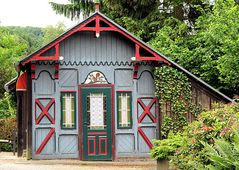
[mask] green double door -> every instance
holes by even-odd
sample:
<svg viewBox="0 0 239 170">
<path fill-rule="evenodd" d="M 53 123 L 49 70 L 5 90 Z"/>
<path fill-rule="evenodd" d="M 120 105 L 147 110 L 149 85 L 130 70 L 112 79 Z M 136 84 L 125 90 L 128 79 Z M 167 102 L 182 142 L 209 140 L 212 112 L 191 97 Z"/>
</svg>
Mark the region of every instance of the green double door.
<svg viewBox="0 0 239 170">
<path fill-rule="evenodd" d="M 111 125 L 112 119 L 112 115 L 111 110 L 112 112 L 111 103 L 112 99 L 111 92 L 112 88 L 100 88 L 102 87 L 92 88 L 87 87 L 82 89 L 81 94 L 82 108 L 83 120 L 82 118 L 83 128 L 83 160 L 112 160 L 112 123 Z"/>
</svg>

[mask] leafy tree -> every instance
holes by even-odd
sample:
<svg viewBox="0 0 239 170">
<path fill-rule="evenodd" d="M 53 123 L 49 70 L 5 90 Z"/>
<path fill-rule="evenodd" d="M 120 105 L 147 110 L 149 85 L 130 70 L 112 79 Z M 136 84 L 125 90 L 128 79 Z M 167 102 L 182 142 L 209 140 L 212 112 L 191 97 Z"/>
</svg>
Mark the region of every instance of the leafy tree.
<svg viewBox="0 0 239 170">
<path fill-rule="evenodd" d="M 12 96 L 12 95 L 6 92 L 5 92 L 3 97 L 0 100 L 0 119 L 3 119 L 11 117 L 15 117 L 16 113 L 16 103 L 13 101 Z"/>
<path fill-rule="evenodd" d="M 14 63 L 20 59 L 23 56 L 27 54 L 28 44 L 25 39 L 22 38 L 17 35 L 12 33 L 9 28 L 4 27 L 0 27 L 0 61 L 1 65 L 0 74 L 0 120 L 1 118 L 14 117 L 15 115 L 15 105 L 14 103 L 11 95 L 5 92 L 4 88 L 4 84 L 8 82 L 8 81 L 16 76 L 16 73 L 14 67 Z"/>
<path fill-rule="evenodd" d="M 100 0 L 101 7 L 101 11 L 111 18 L 115 20 L 122 26 L 126 28 L 133 33 L 143 40 L 148 41 L 155 36 L 154 32 L 163 27 L 164 21 L 166 19 L 169 17 L 173 17 L 178 19 L 182 21 L 187 21 L 189 26 L 193 27 L 196 18 L 201 15 L 201 9 L 208 9 L 209 5 L 208 3 L 204 3 L 200 0 L 163 0 L 165 1 L 157 0 L 137 0 L 133 1 L 125 0 Z M 94 9 L 94 5 L 93 0 L 69 0 L 70 3 L 66 4 L 58 4 L 53 2 L 49 2 L 56 13 L 61 14 L 69 18 L 74 19 L 79 19 L 83 15 L 89 15 Z"/>
<path fill-rule="evenodd" d="M 59 22 L 55 27 L 51 25 L 49 25 L 44 28 L 43 29 L 43 44 L 47 44 L 48 43 L 57 37 L 64 32 L 65 32 L 66 28 L 67 27 L 63 24 L 65 23 Z"/>
<path fill-rule="evenodd" d="M 5 91 L 3 87 L 5 83 L 6 83 L 11 79 L 16 76 L 16 73 L 14 69 L 14 65 L 13 64 L 17 61 L 24 55 L 26 55 L 27 47 L 28 47 L 26 43 L 18 36 L 10 33 L 10 32 L 7 28 L 3 27 L 0 27 L 0 61 L 1 65 L 0 76 L 0 87 L 1 85 L 0 92 L 0 98 L 4 96 L 3 95 Z"/>
<path fill-rule="evenodd" d="M 167 22 L 163 28 L 157 31 L 156 35 L 149 43 L 155 48 L 178 63 L 216 88 L 217 88 L 231 97 L 235 94 L 239 94 L 239 63 L 238 54 L 239 48 L 238 44 L 239 34 L 239 5 L 232 0 L 217 0 L 211 11 L 206 12 L 195 21 L 195 30 L 190 30 L 186 24 L 175 18 L 169 18 L 164 22 Z"/>
<path fill-rule="evenodd" d="M 11 27 L 7 27 L 10 33 L 18 36 L 21 40 L 22 41 L 28 45 L 26 53 L 28 54 L 33 52 L 40 48 L 42 46 L 43 40 L 43 33 L 42 28 L 34 27 L 26 26 L 28 27 L 12 26 Z"/>
</svg>

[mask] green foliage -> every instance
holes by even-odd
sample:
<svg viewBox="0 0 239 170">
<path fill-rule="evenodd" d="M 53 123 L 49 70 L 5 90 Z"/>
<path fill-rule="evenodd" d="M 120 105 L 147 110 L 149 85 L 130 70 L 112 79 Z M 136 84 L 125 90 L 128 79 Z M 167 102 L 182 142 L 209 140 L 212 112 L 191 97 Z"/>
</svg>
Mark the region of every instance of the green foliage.
<svg viewBox="0 0 239 170">
<path fill-rule="evenodd" d="M 0 119 L 9 118 L 9 117 L 12 118 L 16 117 L 16 104 L 13 100 L 12 97 L 14 97 L 10 94 L 6 92 L 5 93 L 3 98 L 0 98 Z"/>
<path fill-rule="evenodd" d="M 100 0 L 101 8 L 101 12 L 102 12 L 111 18 L 116 21 L 122 26 L 130 30 L 130 27 L 136 28 L 134 31 L 132 28 L 131 32 L 136 35 L 140 35 L 139 37 L 146 42 L 155 36 L 154 32 L 155 32 L 164 26 L 164 21 L 169 17 L 173 17 L 183 21 L 188 20 L 190 27 L 193 26 L 196 18 L 201 15 L 200 9 L 208 8 L 208 4 L 202 1 L 194 0 L 179 0 L 164 0 L 163 2 L 159 0 L 137 0 L 131 1 L 123 0 Z M 57 14 L 61 14 L 68 18 L 75 19 L 79 19 L 81 15 L 87 16 L 94 11 L 94 5 L 93 0 L 72 0 L 67 4 L 61 4 L 50 2 L 53 9 Z M 125 22 L 127 19 L 131 23 Z M 131 25 L 129 28 L 128 25 Z"/>
<path fill-rule="evenodd" d="M 25 44 L 27 44 L 26 54 L 32 53 L 33 52 L 40 48 L 42 45 L 43 37 L 43 33 L 42 28 L 34 27 L 26 26 L 28 27 L 10 26 L 12 27 L 7 27 L 10 33 L 15 35 L 19 37 Z"/>
<path fill-rule="evenodd" d="M 192 99 L 191 84 L 187 77 L 183 73 L 178 71 L 178 70 L 171 67 L 165 66 L 161 66 L 163 67 L 156 68 L 154 73 L 155 75 L 155 79 L 156 91 L 155 93 L 159 100 L 161 108 L 160 107 L 161 112 L 164 116 L 163 123 L 161 131 L 163 138 L 166 138 L 169 131 L 171 131 L 175 133 L 175 134 L 183 129 L 183 127 L 187 125 L 187 120 L 186 118 L 187 114 L 192 114 L 196 117 L 202 109 L 196 109 L 199 108 L 192 103 Z M 166 115 L 167 110 L 165 112 L 163 108 L 166 104 L 170 105 L 170 110 L 172 114 L 170 117 Z"/>
<path fill-rule="evenodd" d="M 8 143 L 0 143 L 0 150 L 4 152 L 12 152 L 13 150 L 13 145 Z"/>
<path fill-rule="evenodd" d="M 215 139 L 225 138 L 226 139 L 230 139 L 233 129 L 238 129 L 239 121 L 239 105 L 230 105 L 226 106 L 214 109 L 215 110 L 204 112 L 199 114 L 197 120 L 190 124 L 184 129 L 183 136 L 188 139 L 188 142 L 183 146 L 178 149 L 175 155 L 171 157 L 172 162 L 177 169 L 199 169 L 199 167 L 203 168 L 204 165 L 209 165 L 211 162 L 207 155 L 207 151 L 202 143 L 213 144 Z"/>
<path fill-rule="evenodd" d="M 217 169 L 218 170 L 224 170 L 239 169 L 239 156 L 238 158 L 239 152 L 239 133 L 237 130 L 233 130 L 233 135 L 230 141 L 227 140 L 223 138 L 221 139 L 215 139 L 215 143 L 212 145 L 211 145 L 207 143 L 205 144 L 205 148 L 209 157 L 209 158 L 212 162 L 211 164 L 206 166 L 209 170 Z"/>
<path fill-rule="evenodd" d="M 169 159 L 171 155 L 172 156 L 173 156 L 178 148 L 183 146 L 184 145 L 185 145 L 187 139 L 184 137 L 179 133 L 175 135 L 176 134 L 170 133 L 169 132 L 168 138 L 163 140 L 155 140 L 154 142 L 155 146 L 153 148 L 150 153 L 150 156 L 154 159 L 158 160 L 163 159 Z"/>
<path fill-rule="evenodd" d="M 44 28 L 43 29 L 43 45 L 44 45 L 48 43 L 56 38 L 64 32 L 65 32 L 66 28 L 67 27 L 63 24 L 65 23 L 60 22 L 55 26 L 49 25 Z"/>
<path fill-rule="evenodd" d="M 80 18 L 80 14 L 83 13 L 84 15 L 88 15 L 93 11 L 94 7 L 94 5 L 93 0 L 70 0 L 70 3 L 66 4 L 60 4 L 53 2 L 49 2 L 52 7 L 53 10 L 56 11 L 57 14 L 61 14 L 68 18 L 72 19 L 78 19 Z"/>
<path fill-rule="evenodd" d="M 13 139 L 13 130 L 16 129 L 16 119 L 14 118 L 3 118 L 5 119 L 0 119 L 0 139 L 8 140 L 12 141 Z M 12 151 L 13 147 L 12 149 L 12 144 L 0 144 L 0 147 L 2 151 Z"/>
<path fill-rule="evenodd" d="M 13 98 L 10 94 L 6 93 L 5 94 L 4 84 L 5 84 L 13 78 L 16 77 L 17 74 L 14 68 L 14 63 L 18 61 L 24 56 L 32 52 L 38 48 L 42 45 L 42 33 L 41 29 L 37 28 L 29 27 L 0 27 L 0 61 L 1 65 L 0 74 L 0 118 L 15 117 L 16 113 L 15 108 L 15 101 L 14 103 Z"/>
<path fill-rule="evenodd" d="M 20 59 L 23 55 L 26 55 L 26 52 L 28 47 L 26 43 L 18 35 L 14 34 L 11 33 L 8 28 L 4 27 L 0 27 L 0 61 L 1 65 L 0 74 L 0 98 L 2 98 L 4 94 L 5 90 L 3 88 L 4 84 L 8 82 L 11 79 L 16 76 L 16 73 L 14 69 L 14 63 Z"/>
<path fill-rule="evenodd" d="M 239 78 L 238 55 L 239 23 L 239 5 L 233 1 L 235 0 L 217 0 L 211 11 L 210 8 L 201 8 L 200 10 L 202 14 L 195 20 L 194 29 L 192 30 L 183 22 L 173 17 L 166 19 L 162 28 L 157 31 L 155 36 L 149 42 L 152 46 L 170 58 L 214 87 L 232 97 L 235 94 L 239 94 Z"/>
</svg>

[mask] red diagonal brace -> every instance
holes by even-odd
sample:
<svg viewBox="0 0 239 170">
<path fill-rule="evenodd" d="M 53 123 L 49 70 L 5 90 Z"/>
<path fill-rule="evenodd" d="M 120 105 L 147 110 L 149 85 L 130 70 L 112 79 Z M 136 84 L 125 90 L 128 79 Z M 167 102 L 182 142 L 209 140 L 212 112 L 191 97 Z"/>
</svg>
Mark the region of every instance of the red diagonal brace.
<svg viewBox="0 0 239 170">
<path fill-rule="evenodd" d="M 141 128 L 139 127 L 138 126 L 138 131 L 139 133 L 142 137 L 146 143 L 149 147 L 151 150 L 153 148 L 153 144 L 152 143 L 148 138 Z"/>
<path fill-rule="evenodd" d="M 138 98 L 137 102 L 139 103 L 144 110 L 144 111 L 141 115 L 138 120 L 138 123 L 141 123 L 143 119 L 147 114 L 153 122 L 154 123 L 156 123 L 156 119 L 150 111 L 150 110 L 154 103 L 155 105 L 156 101 L 156 98 L 153 98 L 147 107 L 143 102 L 142 102 L 140 98 Z"/>
<path fill-rule="evenodd" d="M 51 99 L 51 100 L 47 105 L 45 108 L 41 103 L 40 103 L 38 99 L 35 100 L 35 101 L 38 106 L 39 106 L 42 111 L 39 117 L 35 119 L 37 120 L 35 120 L 36 122 L 34 123 L 38 124 L 39 124 L 39 123 L 44 116 L 45 116 L 49 119 L 52 124 L 56 124 L 55 123 L 54 119 L 50 116 L 48 112 L 50 108 L 53 104 L 54 102 L 55 104 L 55 99 Z"/>
<path fill-rule="evenodd" d="M 43 141 L 38 149 L 37 148 L 36 154 L 40 154 L 41 152 L 44 148 L 54 133 L 55 132 L 55 128 L 52 128 L 47 135 Z"/>
</svg>

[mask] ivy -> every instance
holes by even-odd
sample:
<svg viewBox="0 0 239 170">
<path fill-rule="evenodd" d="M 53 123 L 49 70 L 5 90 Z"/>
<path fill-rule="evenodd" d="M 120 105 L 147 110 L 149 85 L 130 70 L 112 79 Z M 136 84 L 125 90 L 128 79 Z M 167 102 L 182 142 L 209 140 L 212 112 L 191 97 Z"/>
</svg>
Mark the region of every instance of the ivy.
<svg viewBox="0 0 239 170">
<path fill-rule="evenodd" d="M 183 127 L 188 124 L 187 118 L 188 114 L 192 114 L 195 118 L 202 110 L 201 107 L 196 106 L 192 102 L 192 95 L 191 84 L 187 76 L 180 72 L 176 69 L 171 67 L 166 66 L 162 66 L 155 69 L 155 75 L 156 95 L 159 99 L 161 113 L 164 115 L 163 120 L 161 131 L 163 138 L 167 138 L 168 133 L 171 131 L 176 134 L 177 132 L 182 131 Z M 167 110 L 165 112 L 164 108 L 167 104 L 170 108 L 170 112 L 171 112 L 170 116 L 166 114 Z"/>
</svg>

